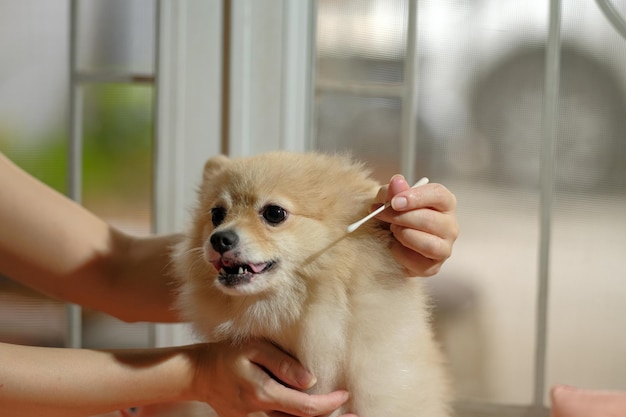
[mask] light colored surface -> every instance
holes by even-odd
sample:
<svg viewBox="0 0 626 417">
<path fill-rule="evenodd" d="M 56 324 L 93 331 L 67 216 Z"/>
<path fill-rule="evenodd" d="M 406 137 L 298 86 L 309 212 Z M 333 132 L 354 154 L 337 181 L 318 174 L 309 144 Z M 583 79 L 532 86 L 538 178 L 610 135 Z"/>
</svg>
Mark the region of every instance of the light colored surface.
<svg viewBox="0 0 626 417">
<path fill-rule="evenodd" d="M 457 385 L 463 398 L 478 398 L 502 403 L 523 404 L 531 399 L 532 392 L 537 280 L 538 204 L 536 194 L 465 183 L 448 184 L 458 197 L 461 232 L 452 257 L 435 280 L 428 281 L 440 301 L 452 300 L 452 312 L 442 319 L 445 326 L 442 333 L 452 363 Z M 547 387 L 559 382 L 593 388 L 626 389 L 626 326 L 626 263 L 623 255 L 626 251 L 626 200 L 619 196 L 596 196 L 568 198 L 560 194 L 555 199 L 553 234 L 551 248 L 547 372 Z"/>
</svg>

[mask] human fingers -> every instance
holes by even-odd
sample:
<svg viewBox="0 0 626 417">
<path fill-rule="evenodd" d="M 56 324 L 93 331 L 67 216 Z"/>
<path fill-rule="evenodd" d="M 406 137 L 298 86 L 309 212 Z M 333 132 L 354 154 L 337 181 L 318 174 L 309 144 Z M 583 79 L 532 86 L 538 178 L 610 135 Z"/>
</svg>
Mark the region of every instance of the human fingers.
<svg viewBox="0 0 626 417">
<path fill-rule="evenodd" d="M 453 193 L 440 183 L 431 183 L 420 187 L 405 189 L 393 195 L 390 199 L 393 210 L 398 211 L 408 211 L 423 208 L 430 208 L 442 212 L 452 212 L 456 210 L 457 203 L 456 198 Z"/>
<path fill-rule="evenodd" d="M 427 233 L 397 226 L 391 225 L 392 232 L 396 238 L 392 243 L 390 250 L 392 255 L 400 264 L 404 266 L 408 276 L 413 276 L 428 277 L 434 275 L 439 272 L 444 262 L 450 257 L 453 243 Z"/>
<path fill-rule="evenodd" d="M 349 397 L 348 391 L 342 390 L 335 391 L 328 394 L 309 394 L 302 392 L 280 385 L 274 381 L 274 384 L 268 384 L 264 397 L 260 398 L 265 410 L 273 410 L 267 414 L 273 416 L 287 416 L 310 417 L 329 414 L 337 409 L 347 401 Z"/>
<path fill-rule="evenodd" d="M 384 211 L 377 217 L 391 224 L 391 229 L 397 239 L 405 246 L 429 258 L 436 260 L 444 260 L 450 256 L 453 245 L 459 234 L 459 227 L 456 212 L 456 197 L 447 188 L 440 184 L 429 184 L 418 188 L 402 191 L 394 196 L 392 200 L 392 209 Z M 400 203 L 399 211 L 394 208 L 398 199 Z"/>
<path fill-rule="evenodd" d="M 300 364 L 297 360 L 268 341 L 259 340 L 255 342 L 255 348 L 250 351 L 249 358 L 250 360 L 268 371 L 275 377 L 283 383 L 289 386 L 301 389 L 306 389 L 312 387 L 316 381 L 316 377 Z"/>
<path fill-rule="evenodd" d="M 403 176 L 398 174 L 393 176 L 390 180 L 389 184 L 384 185 L 380 187 L 375 200 L 378 204 L 379 203 L 383 204 L 391 200 L 393 196 L 407 190 L 411 188 Z"/>
<path fill-rule="evenodd" d="M 435 226 L 427 225 L 420 228 L 413 225 L 405 226 L 397 224 L 391 224 L 390 229 L 397 241 L 406 247 L 426 257 L 436 260 L 444 260 L 451 256 L 452 251 L 452 247 L 456 239 L 456 234 L 451 231 L 451 227 L 442 225 Z M 442 224 L 447 223 L 442 219 Z M 436 218 L 445 216 L 433 216 Z"/>
<path fill-rule="evenodd" d="M 300 417 L 310 417 L 327 414 L 335 410 L 348 400 L 348 394 L 345 390 L 322 395 L 310 395 L 284 385 L 273 373 L 289 375 L 297 368 L 305 369 L 297 361 L 267 341 L 261 340 L 253 340 L 237 347 L 220 344 L 213 344 L 221 354 L 213 359 L 219 369 L 215 380 L 220 381 L 210 403 L 221 417 L 243 417 L 253 412 L 282 413 L 287 416 Z M 299 372 L 295 372 L 294 376 L 287 376 L 297 383 L 302 383 L 303 379 L 298 377 Z M 305 385 L 312 385 L 314 381 L 305 379 Z"/>
<path fill-rule="evenodd" d="M 312 387 L 317 379 L 294 358 L 267 341 L 259 340 L 249 356 L 250 361 L 270 373 L 282 383 L 276 383 L 273 379 L 266 379 L 264 374 L 257 375 L 261 379 L 265 379 L 263 394 L 258 399 L 267 409 L 274 410 L 268 416 L 315 416 L 329 413 L 340 407 L 348 398 L 348 393 L 342 390 L 322 395 L 311 395 L 287 387 L 282 384 L 304 389 Z"/>
<path fill-rule="evenodd" d="M 392 207 L 377 216 L 380 220 L 390 223 L 390 229 L 396 239 L 392 243 L 392 254 L 399 263 L 404 266 L 409 276 L 431 276 L 438 272 L 445 261 L 452 253 L 452 247 L 458 236 L 459 228 L 456 216 L 456 198 L 447 188 L 440 184 L 429 184 L 412 189 L 401 175 L 395 175 L 388 184 L 380 188 L 375 201 L 382 203 L 391 200 Z"/>
<path fill-rule="evenodd" d="M 393 210 L 386 210 L 378 217 L 382 220 L 388 221 L 390 213 L 394 211 L 409 211 L 422 208 L 430 208 L 442 212 L 455 212 L 457 204 L 456 197 L 451 191 L 441 184 L 437 183 L 426 184 L 415 188 L 411 188 L 402 175 L 394 175 L 391 179 L 389 184 L 381 186 L 377 194 L 375 201 L 379 203 L 391 202 L 391 206 Z"/>
<path fill-rule="evenodd" d="M 459 235 L 459 227 L 455 212 L 442 212 L 429 208 L 422 208 L 404 212 L 397 212 L 392 210 L 384 216 L 387 221 L 397 228 L 393 230 L 399 231 L 403 228 L 420 231 L 448 241 L 449 243 L 453 243 Z M 419 237 L 416 233 L 414 236 Z"/>
<path fill-rule="evenodd" d="M 390 229 L 396 239 L 393 243 L 400 243 L 401 247 L 394 250 L 397 258 L 407 269 L 420 276 L 429 276 L 433 274 L 435 264 L 442 263 L 451 256 L 454 243 L 458 236 L 459 230 L 455 214 L 451 212 L 443 213 L 430 209 L 419 209 L 396 214 L 391 221 Z"/>
<path fill-rule="evenodd" d="M 278 412 L 268 413 L 268 417 L 291 417 L 287 414 L 286 414 Z M 337 417 L 359 417 L 355 414 L 349 413 L 351 414 L 344 414 Z"/>
</svg>

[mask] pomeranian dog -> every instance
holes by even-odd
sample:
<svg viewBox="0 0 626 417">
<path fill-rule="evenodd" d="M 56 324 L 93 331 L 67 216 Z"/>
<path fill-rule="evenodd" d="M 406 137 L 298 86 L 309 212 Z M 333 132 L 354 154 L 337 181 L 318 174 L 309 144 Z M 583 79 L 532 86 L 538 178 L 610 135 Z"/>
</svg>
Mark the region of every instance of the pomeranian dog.
<svg viewBox="0 0 626 417">
<path fill-rule="evenodd" d="M 361 417 L 443 417 L 449 415 L 448 384 L 441 354 L 433 338 L 429 320 L 429 302 L 420 280 L 408 278 L 388 250 L 393 238 L 386 223 L 372 219 L 351 234 L 346 231 L 347 226 L 367 214 L 379 187 L 362 165 L 345 156 L 308 153 L 275 152 L 241 159 L 229 159 L 223 156 L 214 157 L 206 163 L 191 229 L 175 250 L 174 265 L 180 281 L 179 308 L 205 340 L 238 343 L 249 338 L 266 338 L 294 356 L 318 378 L 310 393 L 325 393 L 344 388 L 350 392 L 350 401 L 330 416 L 351 412 Z"/>
</svg>

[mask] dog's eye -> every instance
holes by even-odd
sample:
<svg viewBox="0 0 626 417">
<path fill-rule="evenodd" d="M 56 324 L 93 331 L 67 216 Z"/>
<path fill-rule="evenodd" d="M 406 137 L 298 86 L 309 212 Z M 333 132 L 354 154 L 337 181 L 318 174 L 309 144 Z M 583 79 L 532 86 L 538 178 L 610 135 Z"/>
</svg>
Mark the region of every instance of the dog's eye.
<svg viewBox="0 0 626 417">
<path fill-rule="evenodd" d="M 216 227 L 220 225 L 224 220 L 226 216 L 226 209 L 223 207 L 215 207 L 211 209 L 212 220 L 213 226 Z"/>
<path fill-rule="evenodd" d="M 279 206 L 273 205 L 269 205 L 264 207 L 261 214 L 266 221 L 272 225 L 276 225 L 281 223 L 285 221 L 287 217 L 287 211 L 283 208 Z"/>
</svg>

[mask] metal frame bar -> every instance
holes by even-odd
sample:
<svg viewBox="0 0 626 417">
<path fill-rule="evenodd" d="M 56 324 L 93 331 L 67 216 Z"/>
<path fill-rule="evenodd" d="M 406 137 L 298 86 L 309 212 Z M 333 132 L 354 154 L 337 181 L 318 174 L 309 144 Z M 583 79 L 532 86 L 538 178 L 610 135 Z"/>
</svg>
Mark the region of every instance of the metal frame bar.
<svg viewBox="0 0 626 417">
<path fill-rule="evenodd" d="M 230 0 L 198 0 L 180 1 L 158 0 L 157 19 L 155 70 L 156 84 L 155 88 L 154 169 L 154 227 L 156 233 L 170 233 L 179 232 L 187 226 L 188 208 L 194 204 L 204 162 L 208 156 L 223 153 L 222 136 L 224 118 L 222 94 L 229 89 L 224 88 L 224 50 L 224 32 L 229 26 L 224 20 L 229 8 Z M 154 346 L 167 346 L 193 343 L 192 332 L 185 324 L 155 324 L 152 336 Z"/>
<path fill-rule="evenodd" d="M 178 77 L 178 73 L 186 71 L 185 64 L 184 49 L 179 46 L 187 41 L 181 28 L 185 23 L 187 2 L 174 2 L 158 0 L 157 5 L 156 40 L 154 69 L 156 86 L 154 97 L 154 162 L 153 175 L 154 181 L 153 204 L 156 209 L 153 218 L 153 228 L 155 232 L 169 232 L 175 228 L 174 219 L 177 214 L 175 204 L 182 199 L 182 190 L 180 176 L 174 167 L 182 165 L 181 159 L 183 154 L 182 143 L 173 139 L 181 136 L 181 129 L 184 123 L 180 119 L 185 110 L 181 97 L 185 92 L 171 80 Z M 161 192 L 162 188 L 170 190 L 171 194 L 167 195 Z M 172 61 L 176 62 L 176 69 L 168 64 Z M 169 117 L 162 116 L 166 111 Z M 167 142 L 165 138 L 172 138 Z"/>
<path fill-rule="evenodd" d="M 371 83 L 347 81 L 339 81 L 328 79 L 323 79 L 319 78 L 315 84 L 316 90 L 320 92 L 327 92 L 351 95 L 357 95 L 371 97 L 394 98 L 402 98 L 404 94 L 405 85 L 400 83 Z"/>
<path fill-rule="evenodd" d="M 69 132 L 67 178 L 67 196 L 80 204 L 81 199 L 82 179 L 82 119 L 83 101 L 82 90 L 76 79 L 77 53 L 77 47 L 76 43 L 77 35 L 78 0 L 71 0 L 70 5 L 69 55 L 69 121 Z M 67 304 L 66 311 L 67 322 L 66 347 L 77 348 L 82 347 L 82 308 L 74 304 Z"/>
<path fill-rule="evenodd" d="M 246 156 L 252 154 L 252 142 L 253 138 L 251 125 L 252 111 L 250 104 L 253 100 L 252 93 L 252 84 L 254 69 L 254 65 L 252 61 L 252 45 L 254 40 L 253 31 L 253 23 L 255 19 L 253 11 L 254 4 L 249 0 L 230 0 L 229 45 L 224 46 L 230 48 L 229 54 L 229 72 L 228 77 L 229 81 L 228 116 L 228 138 L 224 139 L 228 142 L 228 156 Z"/>
<path fill-rule="evenodd" d="M 549 28 L 546 49 L 545 81 L 542 122 L 542 141 L 540 165 L 540 222 L 538 256 L 538 276 L 535 352 L 533 407 L 537 408 L 542 407 L 546 389 L 546 371 L 549 303 L 550 257 L 551 232 L 554 185 L 555 152 L 557 132 L 557 117 L 560 75 L 561 33 L 561 0 L 551 0 L 549 4 Z"/>
<path fill-rule="evenodd" d="M 607 19 L 612 25 L 619 34 L 626 39 L 626 19 L 620 15 L 619 11 L 615 7 L 610 0 L 596 0 L 597 5 L 601 10 Z"/>
<path fill-rule="evenodd" d="M 415 168 L 418 138 L 417 133 L 418 105 L 418 87 L 417 82 L 418 60 L 418 0 L 409 0 L 408 6 L 407 40 L 404 65 L 404 93 L 402 97 L 401 138 L 401 170 L 409 183 L 411 184 L 415 182 Z"/>
<path fill-rule="evenodd" d="M 292 151 L 304 151 L 310 147 L 311 120 L 313 97 L 313 67 L 315 48 L 314 50 L 315 5 L 313 0 L 300 0 L 298 1 L 284 1 L 282 49 L 283 47 L 282 61 L 281 65 L 284 70 L 284 77 L 281 100 L 281 119 L 280 148 Z"/>
</svg>

